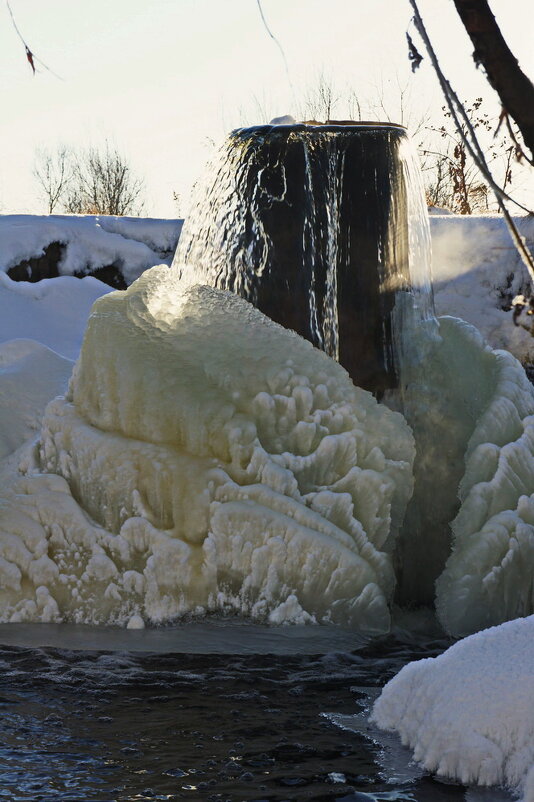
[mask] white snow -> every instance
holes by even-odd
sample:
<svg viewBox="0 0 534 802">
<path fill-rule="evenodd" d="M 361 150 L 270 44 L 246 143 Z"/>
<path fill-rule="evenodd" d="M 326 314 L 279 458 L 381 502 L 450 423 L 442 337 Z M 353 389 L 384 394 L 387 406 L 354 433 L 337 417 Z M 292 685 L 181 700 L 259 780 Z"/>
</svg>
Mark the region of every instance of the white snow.
<svg viewBox="0 0 534 802">
<path fill-rule="evenodd" d="M 24 474 L 5 481 L 2 515 L 0 615 L 3 621 L 66 620 L 90 622 L 167 621 L 187 611 L 229 609 L 274 622 L 332 620 L 374 631 L 388 630 L 388 605 L 394 585 L 391 550 L 412 486 L 413 439 L 404 420 L 353 385 L 342 367 L 292 332 L 273 323 L 236 295 L 197 286 L 183 293 L 172 272 L 163 266 L 149 271 L 125 293 L 110 293 L 95 303 L 67 398 L 54 400 L 47 408 L 42 427 L 38 466 L 31 466 L 31 452 L 24 455 Z"/>
<path fill-rule="evenodd" d="M 60 275 L 79 273 L 83 275 L 105 266 L 113 265 L 119 268 L 127 284 L 131 283 L 146 269 L 157 264 L 171 261 L 181 229 L 183 220 L 160 220 L 102 216 L 60 216 L 1 215 L 0 220 L 0 271 L 5 271 L 30 258 L 42 256 L 48 245 L 53 242 L 60 242 L 66 246 L 59 268 Z"/>
<path fill-rule="evenodd" d="M 94 300 L 111 290 L 108 286 L 93 278 L 76 279 L 68 276 L 32 283 L 12 281 L 5 273 L 0 272 L 0 460 L 14 451 L 27 440 L 36 436 L 40 429 L 41 417 L 47 403 L 55 396 L 65 394 L 74 362 L 79 353 L 87 319 Z"/>
<path fill-rule="evenodd" d="M 371 720 L 384 730 L 398 732 L 403 743 L 413 749 L 414 759 L 428 770 L 465 784 L 498 785 L 509 787 L 522 796 L 524 802 L 534 802 L 534 615 L 477 633 L 455 644 L 439 657 L 420 660 L 407 665 L 386 685 L 374 706 Z"/>
<path fill-rule="evenodd" d="M 279 116 L 272 119 L 269 124 L 275 126 L 282 125 L 293 125 L 297 123 L 294 117 L 288 114 L 285 115 Z"/>
<path fill-rule="evenodd" d="M 432 244 L 432 266 L 436 311 L 438 315 L 449 315 L 461 318 L 477 327 L 491 347 L 508 350 L 523 363 L 534 363 L 534 338 L 521 327 L 513 325 L 511 313 L 501 308 L 510 304 L 514 296 L 523 293 L 530 285 L 528 274 L 512 242 L 502 215 L 441 215 L 431 214 L 430 221 Z M 522 216 L 513 219 L 530 247 L 534 252 L 534 217 Z"/>
<path fill-rule="evenodd" d="M 0 459 L 7 456 L 21 446 L 24 442 L 38 433 L 43 411 L 50 399 L 65 392 L 73 365 L 72 361 L 65 359 L 38 342 L 20 339 L 0 344 Z"/>
<path fill-rule="evenodd" d="M 69 276 L 47 279 L 34 283 L 12 281 L 4 272 L 0 271 L 0 343 L 15 339 L 31 339 L 45 345 L 67 359 L 76 359 L 79 353 L 87 320 L 93 303 L 96 299 L 111 291 L 109 286 L 92 277 L 76 278 Z"/>
</svg>

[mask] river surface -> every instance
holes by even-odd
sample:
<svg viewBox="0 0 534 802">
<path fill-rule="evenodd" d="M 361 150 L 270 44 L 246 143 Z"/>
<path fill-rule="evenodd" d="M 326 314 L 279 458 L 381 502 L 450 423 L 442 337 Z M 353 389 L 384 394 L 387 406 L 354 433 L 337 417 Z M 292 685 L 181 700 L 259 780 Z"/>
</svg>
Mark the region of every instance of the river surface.
<svg viewBox="0 0 534 802">
<path fill-rule="evenodd" d="M 410 754 L 394 736 L 382 735 L 367 724 L 367 711 L 383 685 L 409 660 L 439 655 L 451 642 L 436 633 L 397 631 L 388 637 L 365 639 L 343 630 L 325 627 L 264 628 L 240 622 L 218 620 L 159 630 L 130 631 L 61 625 L 2 625 L 0 634 L 0 801 L 114 802 L 129 800 L 164 800 L 274 802 L 306 800 L 348 802 L 390 801 L 421 802 L 499 802 L 512 798 L 497 790 L 478 790 L 439 781 L 410 763 Z"/>
</svg>

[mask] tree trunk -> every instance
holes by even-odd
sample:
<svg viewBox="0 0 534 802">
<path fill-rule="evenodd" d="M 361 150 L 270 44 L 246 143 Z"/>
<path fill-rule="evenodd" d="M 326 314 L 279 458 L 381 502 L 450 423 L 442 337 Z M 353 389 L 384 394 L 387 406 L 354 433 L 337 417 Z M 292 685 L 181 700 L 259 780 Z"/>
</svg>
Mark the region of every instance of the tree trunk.
<svg viewBox="0 0 534 802">
<path fill-rule="evenodd" d="M 476 64 L 483 66 L 489 82 L 500 98 L 504 109 L 513 118 L 520 130 L 526 145 L 534 157 L 534 85 L 522 71 L 502 35 L 487 0 L 454 0 L 457 11 L 475 48 L 473 55 Z"/>
</svg>

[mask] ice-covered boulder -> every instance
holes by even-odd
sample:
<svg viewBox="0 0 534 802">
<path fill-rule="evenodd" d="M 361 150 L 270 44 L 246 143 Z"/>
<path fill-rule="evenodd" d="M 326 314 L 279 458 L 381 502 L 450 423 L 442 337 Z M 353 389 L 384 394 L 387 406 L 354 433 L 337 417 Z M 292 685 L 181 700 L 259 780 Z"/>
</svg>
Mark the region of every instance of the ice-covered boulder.
<svg viewBox="0 0 534 802">
<path fill-rule="evenodd" d="M 230 609 L 273 621 L 333 620 L 371 631 L 384 631 L 389 625 L 388 605 L 393 589 L 392 549 L 412 487 L 413 437 L 403 417 L 376 403 L 370 394 L 354 386 L 343 368 L 294 333 L 280 327 L 235 295 L 205 287 L 180 288 L 172 272 L 165 267 L 149 270 L 126 291 L 108 294 L 95 303 L 67 398 L 53 401 L 47 409 L 41 435 L 39 469 L 10 482 L 0 515 L 0 613 L 2 620 L 128 621 L 133 615 L 159 623 L 189 611 Z"/>
<path fill-rule="evenodd" d="M 534 642 L 534 615 L 480 632 L 457 643 L 437 658 L 429 658 L 408 664 L 384 688 L 374 707 L 371 718 L 381 729 L 398 732 L 404 744 L 414 751 L 414 759 L 430 771 L 464 784 L 503 785 L 521 794 L 524 802 L 534 802 Z"/>
</svg>

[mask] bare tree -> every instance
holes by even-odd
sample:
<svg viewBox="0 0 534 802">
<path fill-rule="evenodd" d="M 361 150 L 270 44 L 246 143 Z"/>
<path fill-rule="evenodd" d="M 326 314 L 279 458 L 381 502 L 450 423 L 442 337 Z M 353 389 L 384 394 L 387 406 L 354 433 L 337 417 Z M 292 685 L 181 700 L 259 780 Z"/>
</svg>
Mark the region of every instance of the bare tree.
<svg viewBox="0 0 534 802">
<path fill-rule="evenodd" d="M 350 89 L 348 95 L 347 101 L 348 115 L 348 120 L 358 121 L 362 121 L 362 115 L 361 102 L 359 97 L 357 93 L 354 89 Z"/>
<path fill-rule="evenodd" d="M 397 73 L 395 79 L 396 89 L 386 100 L 386 92 L 383 79 L 374 85 L 373 100 L 368 105 L 371 120 L 374 116 L 379 120 L 405 126 L 412 138 L 416 138 L 427 128 L 430 118 L 429 111 L 420 112 L 416 110 L 418 104 L 413 102 L 413 92 L 411 84 L 407 82 L 402 83 Z"/>
<path fill-rule="evenodd" d="M 96 214 L 117 215 L 138 214 L 142 211 L 144 204 L 142 196 L 144 185 L 143 181 L 134 175 L 130 166 L 124 157 L 107 142 L 102 150 L 92 147 L 74 156 L 72 179 L 69 183 L 63 203 L 65 210 L 70 213 L 83 214 Z"/>
<path fill-rule="evenodd" d="M 335 89 L 333 83 L 330 79 L 324 72 L 320 72 L 314 85 L 309 88 L 305 95 L 301 109 L 299 111 L 299 116 L 303 119 L 325 122 L 332 120 L 335 109 L 341 99 L 340 95 Z M 351 102 L 354 103 L 354 97 Z"/>
<path fill-rule="evenodd" d="M 73 175 L 72 166 L 72 152 L 66 145 L 59 145 L 55 152 L 43 148 L 37 149 L 33 170 L 33 174 L 40 186 L 42 194 L 46 201 L 48 214 L 52 214 L 57 205 L 62 201 L 66 194 Z"/>
</svg>

